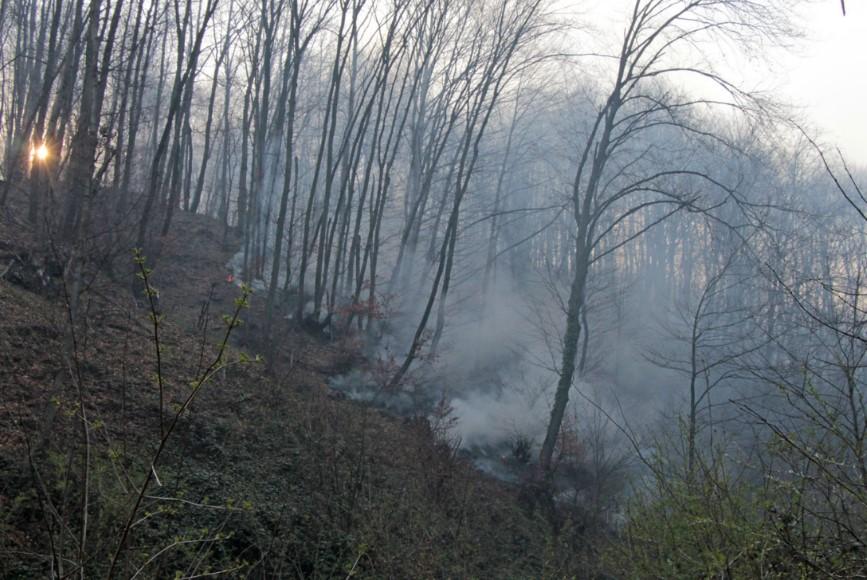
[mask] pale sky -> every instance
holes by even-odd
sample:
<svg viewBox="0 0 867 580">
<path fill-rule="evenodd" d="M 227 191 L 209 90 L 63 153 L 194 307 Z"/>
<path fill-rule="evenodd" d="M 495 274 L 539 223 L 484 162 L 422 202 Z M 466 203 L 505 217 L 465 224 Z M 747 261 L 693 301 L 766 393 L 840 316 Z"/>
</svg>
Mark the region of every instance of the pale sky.
<svg viewBox="0 0 867 580">
<path fill-rule="evenodd" d="M 847 15 L 843 17 L 839 0 L 828 0 L 805 6 L 801 11 L 804 17 L 802 24 L 808 36 L 796 53 L 783 56 L 778 64 L 781 96 L 792 103 L 802 107 L 801 112 L 815 128 L 825 130 L 825 142 L 839 146 L 845 156 L 855 163 L 867 168 L 867 0 L 846 0 Z"/>
<path fill-rule="evenodd" d="M 839 0 L 810 0 L 797 11 L 801 17 L 795 21 L 806 37 L 796 41 L 791 49 L 770 51 L 768 62 L 747 64 L 730 54 L 719 54 L 722 65 L 741 79 L 732 79 L 745 88 L 763 90 L 786 104 L 794 106 L 797 117 L 825 145 L 839 147 L 851 164 L 867 168 L 867 0 L 846 0 L 847 15 L 843 16 Z M 635 0 L 608 0 L 593 2 L 569 0 L 555 0 L 558 9 L 575 16 L 579 22 L 589 23 L 592 29 L 591 38 L 605 46 L 612 41 L 619 44 L 626 21 L 625 17 Z"/>
</svg>

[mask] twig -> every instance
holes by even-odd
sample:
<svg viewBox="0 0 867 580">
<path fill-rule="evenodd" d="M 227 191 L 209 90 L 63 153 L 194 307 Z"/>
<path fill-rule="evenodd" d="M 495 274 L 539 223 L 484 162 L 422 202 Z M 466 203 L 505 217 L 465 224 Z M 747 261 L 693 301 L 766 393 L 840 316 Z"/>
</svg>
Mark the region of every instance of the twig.
<svg viewBox="0 0 867 580">
<path fill-rule="evenodd" d="M 241 285 L 242 294 L 235 302 L 236 307 L 233 314 L 225 317 L 227 328 L 217 354 L 207 369 L 192 382 L 192 389 L 172 419 L 162 436 L 159 445 L 150 462 L 150 467 L 147 471 L 143 482 L 132 509 L 122 530 L 119 542 L 108 571 L 107 578 L 112 579 L 120 556 L 125 549 L 128 536 L 154 475 L 155 469 L 164 451 L 173 432 L 181 418 L 198 394 L 203 386 L 225 365 L 224 358 L 233 329 L 240 325 L 240 311 L 248 306 L 248 299 L 252 291 L 247 285 Z M 144 260 L 138 252 L 135 260 L 141 265 L 141 273 L 147 287 L 148 270 L 143 267 Z M 155 319 L 157 315 L 152 300 L 151 305 L 151 314 Z"/>
</svg>

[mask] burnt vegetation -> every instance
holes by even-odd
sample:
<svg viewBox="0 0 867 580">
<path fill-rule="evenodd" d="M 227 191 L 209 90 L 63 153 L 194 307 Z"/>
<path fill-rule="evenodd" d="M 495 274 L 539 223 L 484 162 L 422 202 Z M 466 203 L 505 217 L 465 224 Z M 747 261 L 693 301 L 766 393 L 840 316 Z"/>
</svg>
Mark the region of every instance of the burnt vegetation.
<svg viewBox="0 0 867 580">
<path fill-rule="evenodd" d="M 753 64 L 798 36 L 791 2 L 736 0 L 632 0 L 611 6 L 611 29 L 592 30 L 577 0 L 575 18 L 542 0 L 8 0 L 0 8 L 0 576 L 11 578 L 742 578 L 849 578 L 867 575 L 867 412 L 864 400 L 867 314 L 863 298 L 867 212 L 863 173 L 765 94 L 750 91 L 719 61 L 723 53 Z"/>
</svg>

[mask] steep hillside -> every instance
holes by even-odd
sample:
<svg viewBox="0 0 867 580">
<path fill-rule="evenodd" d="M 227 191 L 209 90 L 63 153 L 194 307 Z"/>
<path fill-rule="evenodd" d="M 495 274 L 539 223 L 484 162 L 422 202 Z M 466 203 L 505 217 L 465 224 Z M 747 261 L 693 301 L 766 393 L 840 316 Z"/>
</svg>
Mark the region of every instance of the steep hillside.
<svg viewBox="0 0 867 580">
<path fill-rule="evenodd" d="M 329 342 L 302 333 L 280 317 L 276 372 L 269 376 L 255 359 L 256 328 L 261 326 L 262 300 L 254 294 L 223 360 L 227 363 L 204 386 L 170 437 L 132 524 L 115 577 L 190 577 L 221 572 L 233 577 L 271 578 L 276 577 L 585 577 L 592 573 L 583 536 L 565 516 L 557 521 L 558 534 L 531 494 L 484 477 L 461 458 L 448 436 L 448 409 L 435 418 L 399 419 L 337 397 L 327 389 L 328 377 L 364 363 L 354 350 L 352 338 Z M 71 327 L 61 269 L 63 250 L 42 254 L 24 229 L 7 220 L 0 228 L 0 452 L 0 577 L 23 578 L 74 575 L 83 561 L 86 577 L 105 577 L 160 440 L 160 410 L 153 331 L 146 300 L 134 298 L 132 256 L 113 265 L 113 279 L 101 268 L 90 272 L 80 306 L 79 323 Z M 239 289 L 226 280 L 225 264 L 234 248 L 221 245 L 223 231 L 206 217 L 182 214 L 173 228 L 184 236 L 165 238 L 149 281 L 159 289 L 161 376 L 165 388 L 164 421 L 167 426 L 203 370 L 213 361 Z"/>
</svg>

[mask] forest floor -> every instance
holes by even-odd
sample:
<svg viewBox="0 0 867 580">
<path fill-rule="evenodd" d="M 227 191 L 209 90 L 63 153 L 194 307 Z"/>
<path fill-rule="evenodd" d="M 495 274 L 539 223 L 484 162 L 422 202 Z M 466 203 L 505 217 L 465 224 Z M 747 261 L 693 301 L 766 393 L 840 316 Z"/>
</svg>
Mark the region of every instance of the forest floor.
<svg viewBox="0 0 867 580">
<path fill-rule="evenodd" d="M 489 479 L 461 458 L 441 423 L 424 418 L 402 419 L 342 398 L 328 388 L 328 378 L 365 364 L 353 336 L 331 341 L 302 332 L 282 316 L 276 317 L 273 372 L 252 360 L 263 345 L 264 296 L 254 294 L 230 343 L 227 367 L 215 374 L 180 421 L 156 470 L 159 482 L 149 491 L 142 511 L 147 520 L 133 530 L 123 574 L 157 578 L 224 570 L 246 577 L 565 577 L 590 575 L 589 547 L 578 521 L 565 515 L 555 524 L 526 489 Z M 62 272 L 66 254 L 62 246 L 40 244 L 15 213 L 0 218 L 0 578 L 45 576 L 51 552 L 81 522 L 84 481 L 89 488 L 87 568 L 92 576 L 102 575 L 160 437 L 160 410 L 153 331 L 146 304 L 134 298 L 132 255 L 118 256 L 111 268 L 94 268 L 85 278 L 78 324 L 72 329 Z M 165 388 L 164 417 L 170 418 L 191 389 L 190 384 L 214 358 L 240 290 L 227 279 L 226 265 L 238 242 L 216 222 L 204 216 L 180 213 L 153 261 L 152 284 L 159 289 L 161 374 Z M 82 427 L 82 408 L 86 411 L 87 438 Z M 67 539 L 67 553 L 78 553 Z"/>
</svg>

